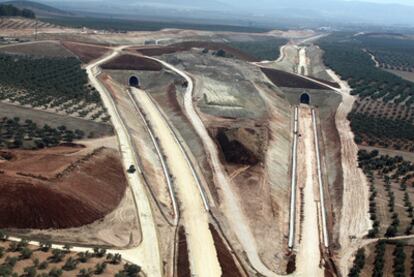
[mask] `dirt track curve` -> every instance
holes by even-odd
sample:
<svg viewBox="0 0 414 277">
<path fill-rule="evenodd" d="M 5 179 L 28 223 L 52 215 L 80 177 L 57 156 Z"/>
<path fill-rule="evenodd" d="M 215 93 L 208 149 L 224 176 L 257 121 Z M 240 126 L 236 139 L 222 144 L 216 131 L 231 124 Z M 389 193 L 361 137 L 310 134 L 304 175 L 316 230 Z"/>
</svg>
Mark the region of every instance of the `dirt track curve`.
<svg viewBox="0 0 414 277">
<path fill-rule="evenodd" d="M 124 168 L 129 168 L 130 165 L 134 165 L 138 170 L 132 174 L 128 174 L 128 181 L 133 193 L 137 215 L 141 224 L 141 230 L 143 239 L 141 244 L 137 247 L 129 250 L 119 251 L 125 259 L 141 266 L 144 272 L 149 276 L 163 276 L 161 263 L 161 259 L 159 251 L 158 238 L 151 207 L 147 196 L 147 192 L 141 178 L 135 151 L 134 151 L 129 134 L 118 112 L 115 104 L 110 94 L 102 84 L 98 80 L 96 77 L 99 73 L 98 66 L 117 56 L 124 47 L 118 47 L 113 49 L 112 53 L 99 59 L 86 67 L 87 73 L 91 84 L 97 89 L 100 94 L 104 104 L 110 114 L 112 123 L 115 129 L 119 142 Z"/>
</svg>

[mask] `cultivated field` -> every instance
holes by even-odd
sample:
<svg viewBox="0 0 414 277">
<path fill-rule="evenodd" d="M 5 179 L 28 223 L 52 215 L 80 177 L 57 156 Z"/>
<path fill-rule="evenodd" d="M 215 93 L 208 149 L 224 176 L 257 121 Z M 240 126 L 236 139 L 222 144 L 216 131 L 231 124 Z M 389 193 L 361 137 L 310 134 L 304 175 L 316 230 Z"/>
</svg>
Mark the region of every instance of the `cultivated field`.
<svg viewBox="0 0 414 277">
<path fill-rule="evenodd" d="M 412 202 L 414 195 L 413 184 L 414 186 L 414 164 L 405 160 L 401 157 L 380 156 L 376 150 L 370 152 L 360 151 L 359 156 L 359 163 L 361 167 L 370 180 L 370 210 L 371 218 L 374 222 L 373 228 L 370 232 L 369 237 L 391 237 L 399 235 L 408 235 L 414 232 L 414 212 Z"/>
<path fill-rule="evenodd" d="M 0 29 L 10 29 L 15 30 L 28 29 L 32 29 L 39 28 L 37 29 L 46 28 L 54 28 L 58 27 L 56 25 L 38 20 L 29 19 L 25 18 L 13 17 L 2 17 L 0 20 Z"/>
<path fill-rule="evenodd" d="M 127 264 L 122 260 L 122 256 L 118 254 L 107 254 L 105 249 L 95 247 L 94 251 L 76 252 L 71 251 L 68 244 L 65 250 L 51 249 L 50 243 L 45 242 L 38 246 L 28 245 L 27 241 L 15 242 L 11 242 L 3 239 L 0 243 L 0 273 L 5 276 L 76 276 L 115 276 L 119 273 L 129 274 L 126 276 L 140 276 L 140 267 Z"/>
<path fill-rule="evenodd" d="M 412 276 L 414 272 L 414 245 L 412 240 L 405 240 L 385 241 L 381 241 L 369 244 L 367 247 L 362 248 L 359 250 L 355 259 L 353 267 L 349 276 L 355 276 L 368 277 L 373 276 L 377 277 L 384 276 Z"/>
<path fill-rule="evenodd" d="M 97 121 L 106 122 L 110 119 L 95 88 L 89 85 L 85 71 L 80 66 L 80 62 L 74 57 L 62 58 L 19 56 L 2 54 L 0 57 L 1 74 L 0 81 L 0 100 L 7 102 L 29 107 L 83 118 Z"/>
</svg>

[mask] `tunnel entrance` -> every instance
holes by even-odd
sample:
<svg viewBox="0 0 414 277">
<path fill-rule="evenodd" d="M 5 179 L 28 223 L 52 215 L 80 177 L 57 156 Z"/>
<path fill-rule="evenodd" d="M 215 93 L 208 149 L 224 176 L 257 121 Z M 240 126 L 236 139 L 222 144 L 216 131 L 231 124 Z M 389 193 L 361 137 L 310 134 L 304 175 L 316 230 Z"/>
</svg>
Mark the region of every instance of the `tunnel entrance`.
<svg viewBox="0 0 414 277">
<path fill-rule="evenodd" d="M 139 88 L 140 86 L 140 82 L 138 77 L 136 76 L 131 76 L 129 79 L 129 86 L 131 86 Z"/>
<path fill-rule="evenodd" d="M 307 93 L 303 93 L 300 97 L 300 102 L 301 104 L 305 104 L 309 105 L 310 103 L 310 97 Z"/>
</svg>

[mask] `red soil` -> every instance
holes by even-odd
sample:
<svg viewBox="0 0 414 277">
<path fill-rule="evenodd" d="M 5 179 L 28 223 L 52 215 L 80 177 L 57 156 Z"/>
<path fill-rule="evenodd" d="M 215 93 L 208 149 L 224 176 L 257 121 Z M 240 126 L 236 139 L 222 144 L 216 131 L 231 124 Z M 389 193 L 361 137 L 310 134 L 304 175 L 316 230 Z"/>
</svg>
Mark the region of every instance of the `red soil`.
<svg viewBox="0 0 414 277">
<path fill-rule="evenodd" d="M 122 55 L 108 62 L 101 66 L 104 69 L 127 70 L 140 70 L 155 71 L 159 71 L 162 69 L 162 65 L 156 61 L 143 57 L 141 57 L 133 55 Z"/>
<path fill-rule="evenodd" d="M 281 87 L 298 88 L 317 89 L 326 90 L 327 88 L 326 87 L 313 82 L 290 73 L 275 69 L 267 68 L 261 68 L 262 71 L 276 86 Z"/>
<path fill-rule="evenodd" d="M 102 56 L 107 52 L 109 51 L 109 48 L 104 46 L 99 45 L 87 44 L 80 43 L 67 41 L 62 42 L 63 46 L 75 55 L 84 63 L 88 63 Z"/>
<path fill-rule="evenodd" d="M 67 147 L 58 147 L 36 151 L 11 150 L 12 160 L 0 162 L 0 222 L 0 228 L 19 228 L 42 229 L 78 227 L 95 221 L 102 218 L 116 208 L 123 197 L 126 187 L 126 181 L 119 155 L 115 150 L 100 148 L 89 154 L 77 154 L 79 148 Z"/>
<path fill-rule="evenodd" d="M 222 43 L 211 42 L 203 41 L 188 41 L 186 42 L 182 42 L 173 44 L 166 46 L 155 46 L 135 48 L 135 50 L 144 55 L 151 56 L 159 56 L 165 54 L 169 54 L 179 52 L 187 51 L 193 48 L 205 48 L 216 51 L 221 49 L 239 59 L 251 62 L 258 61 L 256 58 L 243 52 L 243 51 L 236 49 L 226 44 Z"/>
</svg>

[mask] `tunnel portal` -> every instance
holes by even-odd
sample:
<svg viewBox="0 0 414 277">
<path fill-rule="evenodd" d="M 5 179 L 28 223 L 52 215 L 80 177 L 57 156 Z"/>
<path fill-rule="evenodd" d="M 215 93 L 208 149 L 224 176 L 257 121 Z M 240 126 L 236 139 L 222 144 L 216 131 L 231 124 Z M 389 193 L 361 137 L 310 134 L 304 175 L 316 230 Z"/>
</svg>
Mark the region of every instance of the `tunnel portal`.
<svg viewBox="0 0 414 277">
<path fill-rule="evenodd" d="M 138 77 L 136 76 L 131 76 L 129 79 L 129 86 L 131 86 L 139 88 L 140 86 L 140 81 Z"/>
<path fill-rule="evenodd" d="M 301 104 L 305 104 L 309 105 L 310 103 L 310 97 L 308 93 L 303 93 L 300 97 L 300 102 Z"/>
</svg>

